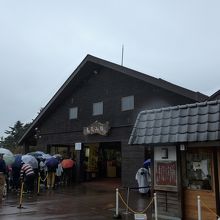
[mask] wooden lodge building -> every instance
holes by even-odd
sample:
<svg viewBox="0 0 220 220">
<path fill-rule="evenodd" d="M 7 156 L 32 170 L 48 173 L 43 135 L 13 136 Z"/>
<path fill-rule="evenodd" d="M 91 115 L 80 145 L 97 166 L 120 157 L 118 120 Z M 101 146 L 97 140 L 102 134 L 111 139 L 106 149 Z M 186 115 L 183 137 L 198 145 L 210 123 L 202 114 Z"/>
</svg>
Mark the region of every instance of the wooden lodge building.
<svg viewBox="0 0 220 220">
<path fill-rule="evenodd" d="M 107 61 L 87 54 L 85 58 L 43 109 L 26 132 L 19 141 L 20 145 L 24 146 L 26 152 L 32 151 L 33 149 L 44 150 L 52 154 L 58 153 L 75 158 L 77 163 L 77 180 L 83 180 L 102 177 L 120 177 L 124 186 L 136 186 L 135 175 L 147 156 L 148 158 L 151 150 L 140 145 L 135 147 L 128 145 L 129 138 L 137 116 L 140 111 L 147 109 L 152 109 L 202 101 L 208 98 L 203 94 L 186 89 L 168 82 Z"/>
<path fill-rule="evenodd" d="M 140 112 L 135 123 L 129 142 L 134 149 L 141 146 L 145 148 L 151 147 L 152 151 L 152 158 L 153 182 L 152 187 L 158 196 L 159 217 L 170 220 L 175 219 L 198 220 L 197 203 L 197 196 L 200 196 L 202 209 L 202 219 L 207 220 L 216 220 L 220 213 L 220 168 L 220 90 L 214 94 L 205 102 L 181 105 L 144 111 Z"/>
</svg>

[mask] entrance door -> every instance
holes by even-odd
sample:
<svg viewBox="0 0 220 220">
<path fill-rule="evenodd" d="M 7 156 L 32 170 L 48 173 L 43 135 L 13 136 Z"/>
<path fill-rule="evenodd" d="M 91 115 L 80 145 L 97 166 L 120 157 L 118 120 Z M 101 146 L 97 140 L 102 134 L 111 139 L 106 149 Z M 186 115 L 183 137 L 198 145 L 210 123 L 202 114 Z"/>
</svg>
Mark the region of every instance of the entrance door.
<svg viewBox="0 0 220 220">
<path fill-rule="evenodd" d="M 100 144 L 99 153 L 99 175 L 104 178 L 107 177 L 107 178 L 112 177 L 121 177 L 121 146 L 120 142 L 108 142 L 110 143 L 105 142 L 107 143 L 102 143 Z"/>
<path fill-rule="evenodd" d="M 202 212 L 202 219 L 209 220 L 216 220 L 216 216 L 212 212 L 216 213 L 216 207 L 215 186 L 215 182 L 214 175 L 215 169 L 213 161 L 213 151 L 209 149 L 205 148 L 193 148 L 195 149 L 190 149 L 185 152 L 185 156 L 182 157 L 182 172 L 183 180 L 182 178 L 184 203 L 183 211 L 185 220 L 198 220 L 197 203 L 197 196 L 200 196 L 201 200 Z"/>
<path fill-rule="evenodd" d="M 98 143 L 84 144 L 82 156 L 83 166 L 83 179 L 86 180 L 91 180 L 98 177 L 99 178 L 121 177 L 121 143 L 119 142 L 106 142 L 104 143 Z"/>
</svg>

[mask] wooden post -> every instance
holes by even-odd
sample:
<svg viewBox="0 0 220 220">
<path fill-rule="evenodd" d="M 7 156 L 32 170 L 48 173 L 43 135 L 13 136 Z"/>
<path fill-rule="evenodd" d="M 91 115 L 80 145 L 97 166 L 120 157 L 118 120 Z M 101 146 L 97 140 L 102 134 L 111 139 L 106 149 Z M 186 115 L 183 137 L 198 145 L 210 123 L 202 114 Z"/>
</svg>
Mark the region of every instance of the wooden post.
<svg viewBox="0 0 220 220">
<path fill-rule="evenodd" d="M 40 173 L 38 173 L 38 181 L 37 188 L 38 186 L 37 191 L 37 195 L 39 195 L 40 191 L 40 180 L 41 176 L 40 178 Z"/>
<path fill-rule="evenodd" d="M 23 192 L 24 183 L 22 180 L 20 193 L 19 206 L 16 208 L 24 208 L 22 206 Z"/>
<path fill-rule="evenodd" d="M 81 165 L 81 150 L 76 150 L 76 182 L 81 182 L 81 178 L 83 178 L 81 176 L 83 171 Z"/>
</svg>

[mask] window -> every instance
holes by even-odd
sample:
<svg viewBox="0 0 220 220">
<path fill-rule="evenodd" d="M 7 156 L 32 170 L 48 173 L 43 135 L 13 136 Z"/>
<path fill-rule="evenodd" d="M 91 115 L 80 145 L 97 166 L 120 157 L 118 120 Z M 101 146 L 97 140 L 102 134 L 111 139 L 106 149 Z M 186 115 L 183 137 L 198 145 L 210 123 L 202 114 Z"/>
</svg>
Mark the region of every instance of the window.
<svg viewBox="0 0 220 220">
<path fill-rule="evenodd" d="M 77 119 L 78 117 L 78 107 L 72 107 L 74 108 L 70 108 L 69 111 L 69 119 Z"/>
<path fill-rule="evenodd" d="M 96 102 L 98 103 L 93 103 L 93 116 L 100 115 L 104 114 L 103 113 L 103 102 Z"/>
<path fill-rule="evenodd" d="M 184 179 L 184 185 L 189 189 L 196 189 L 211 190 L 212 188 L 212 173 L 211 169 L 212 163 L 212 156 L 211 152 L 208 152 L 196 150 L 191 152 L 187 152 L 186 157 L 186 173 Z"/>
<path fill-rule="evenodd" d="M 134 96 L 129 96 L 125 97 L 122 97 L 121 102 L 121 110 L 124 111 L 130 110 L 134 109 Z"/>
</svg>

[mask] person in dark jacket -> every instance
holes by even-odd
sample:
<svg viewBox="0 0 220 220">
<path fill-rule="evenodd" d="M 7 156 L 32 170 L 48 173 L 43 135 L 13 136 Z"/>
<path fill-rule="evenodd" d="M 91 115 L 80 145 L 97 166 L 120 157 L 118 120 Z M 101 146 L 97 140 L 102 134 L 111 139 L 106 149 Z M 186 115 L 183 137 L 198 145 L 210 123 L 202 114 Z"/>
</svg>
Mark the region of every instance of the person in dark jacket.
<svg viewBox="0 0 220 220">
<path fill-rule="evenodd" d="M 12 166 L 12 188 L 14 191 L 18 191 L 18 190 L 20 187 L 20 171 L 21 167 Z"/>
<path fill-rule="evenodd" d="M 0 154 L 0 202 L 2 199 L 4 190 L 5 182 L 6 168 L 6 164 L 3 158 L 3 154 Z"/>
</svg>

